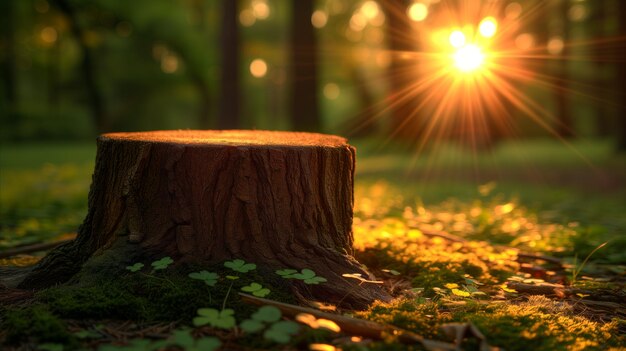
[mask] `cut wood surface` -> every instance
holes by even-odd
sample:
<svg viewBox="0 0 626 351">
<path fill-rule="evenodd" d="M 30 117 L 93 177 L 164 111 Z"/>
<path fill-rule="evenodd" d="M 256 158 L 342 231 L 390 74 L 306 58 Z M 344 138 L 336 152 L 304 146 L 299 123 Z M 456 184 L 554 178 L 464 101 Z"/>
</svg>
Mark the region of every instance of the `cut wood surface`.
<svg viewBox="0 0 626 351">
<path fill-rule="evenodd" d="M 352 249 L 353 182 L 356 151 L 341 137 L 311 133 L 259 131 L 194 131 L 182 130 L 105 134 L 99 137 L 96 163 L 89 198 L 89 211 L 75 241 L 52 252 L 44 259 L 34 273 L 21 284 L 25 287 L 43 287 L 65 280 L 76 273 L 91 256 L 112 250 L 146 253 L 155 257 L 169 256 L 180 263 L 215 263 L 234 258 L 238 258 L 275 268 L 311 269 L 329 281 L 322 287 L 305 287 L 305 292 L 318 299 L 334 302 L 345 300 L 348 305 L 362 306 L 374 300 L 389 298 L 380 287 L 361 287 L 341 276 L 345 273 L 369 274 L 351 257 Z"/>
</svg>

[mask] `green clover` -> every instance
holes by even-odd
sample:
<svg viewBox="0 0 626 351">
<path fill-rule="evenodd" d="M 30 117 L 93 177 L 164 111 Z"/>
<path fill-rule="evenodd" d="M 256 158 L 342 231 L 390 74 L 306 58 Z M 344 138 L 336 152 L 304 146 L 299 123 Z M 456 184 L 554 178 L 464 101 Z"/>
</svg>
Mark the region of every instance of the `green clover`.
<svg viewBox="0 0 626 351">
<path fill-rule="evenodd" d="M 162 270 L 167 268 L 170 264 L 174 262 L 169 256 L 165 256 L 167 257 L 164 257 L 159 260 L 152 262 L 151 266 L 155 269 L 153 270 Z"/>
<path fill-rule="evenodd" d="M 264 333 L 264 338 L 275 342 L 284 344 L 289 342 L 292 336 L 298 332 L 299 328 L 298 324 L 291 321 L 280 321 L 275 323 L 268 329 Z"/>
<path fill-rule="evenodd" d="M 245 292 L 248 292 L 255 296 L 259 297 L 263 297 L 267 296 L 270 292 L 270 290 L 255 282 L 254 282 L 250 284 L 250 285 L 242 287 L 241 290 Z"/>
<path fill-rule="evenodd" d="M 127 266 L 126 269 L 132 272 L 136 272 L 140 270 L 144 267 L 144 264 L 142 263 L 136 263 L 130 266 Z"/>
<path fill-rule="evenodd" d="M 197 312 L 199 316 L 193 319 L 193 324 L 197 327 L 199 326 L 210 325 L 213 327 L 225 329 L 231 329 L 236 325 L 236 321 L 234 317 L 234 310 L 230 309 L 223 309 L 221 312 L 215 309 L 207 308 L 200 308 Z"/>
<path fill-rule="evenodd" d="M 282 269 L 284 270 L 279 270 L 275 271 L 276 274 L 288 279 L 291 278 L 293 274 L 298 273 L 298 271 L 293 269 Z"/>
<path fill-rule="evenodd" d="M 273 306 L 262 306 L 258 311 L 251 315 L 251 319 L 244 320 L 240 325 L 243 331 L 250 333 L 254 333 L 261 330 L 269 323 L 273 323 L 279 321 L 282 315 L 280 310 Z"/>
<path fill-rule="evenodd" d="M 193 279 L 200 280 L 204 281 L 205 284 L 212 287 L 216 284 L 219 277 L 216 273 L 210 272 L 209 272 L 205 270 L 202 271 L 189 273 L 189 277 Z"/>
<path fill-rule="evenodd" d="M 318 284 L 322 282 L 326 282 L 327 280 L 325 278 L 317 276 L 315 272 L 309 269 L 304 268 L 306 269 L 302 269 L 300 273 L 290 275 L 289 277 L 301 280 L 305 283 L 308 284 Z"/>
<path fill-rule="evenodd" d="M 211 351 L 215 350 L 221 346 L 221 341 L 214 337 L 207 337 L 196 340 L 193 337 L 190 330 L 186 329 L 182 329 L 173 331 L 172 335 L 163 346 L 164 347 L 175 345 L 180 346 L 183 350 L 190 351 Z"/>
<path fill-rule="evenodd" d="M 247 263 L 243 260 L 239 259 L 237 259 L 230 261 L 225 261 L 224 266 L 233 270 L 234 271 L 242 273 L 246 273 L 252 270 L 256 269 L 256 264 L 252 263 Z"/>
<path fill-rule="evenodd" d="M 273 306 L 261 306 L 259 310 L 252 315 L 252 319 L 263 322 L 271 323 L 276 322 L 280 319 L 282 315 L 281 311 L 277 308 Z"/>
</svg>

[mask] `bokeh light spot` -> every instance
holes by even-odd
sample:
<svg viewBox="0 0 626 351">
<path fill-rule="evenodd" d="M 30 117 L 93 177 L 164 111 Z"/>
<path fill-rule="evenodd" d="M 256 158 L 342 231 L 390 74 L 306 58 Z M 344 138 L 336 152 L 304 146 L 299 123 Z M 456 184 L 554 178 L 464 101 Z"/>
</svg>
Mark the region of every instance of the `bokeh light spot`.
<svg viewBox="0 0 626 351">
<path fill-rule="evenodd" d="M 251 62 L 251 63 L 249 68 L 252 75 L 253 76 L 257 78 L 261 78 L 265 76 L 267 74 L 268 68 L 267 63 L 262 59 L 256 59 Z"/>
<path fill-rule="evenodd" d="M 330 100 L 334 100 L 338 98 L 340 94 L 340 89 L 338 85 L 334 83 L 328 83 L 324 86 L 323 91 L 323 93 L 326 98 Z"/>
<path fill-rule="evenodd" d="M 314 11 L 311 17 L 311 22 L 314 27 L 319 29 L 325 27 L 327 23 L 328 19 L 328 17 L 327 13 L 321 10 L 318 10 Z"/>
<path fill-rule="evenodd" d="M 450 35 L 448 39 L 449 39 L 449 43 L 455 48 L 460 48 L 464 46 L 466 42 L 466 38 L 464 33 L 459 30 L 454 30 Z"/>
<path fill-rule="evenodd" d="M 428 16 L 429 10 L 428 12 L 428 7 L 426 4 L 418 2 L 419 3 L 414 3 L 408 8 L 407 13 L 410 19 L 414 21 L 419 22 L 425 20 Z"/>
<path fill-rule="evenodd" d="M 494 36 L 496 34 L 497 28 L 497 22 L 495 18 L 491 17 L 487 17 L 483 19 L 479 25 L 479 32 L 482 36 L 486 38 L 490 38 Z"/>
</svg>

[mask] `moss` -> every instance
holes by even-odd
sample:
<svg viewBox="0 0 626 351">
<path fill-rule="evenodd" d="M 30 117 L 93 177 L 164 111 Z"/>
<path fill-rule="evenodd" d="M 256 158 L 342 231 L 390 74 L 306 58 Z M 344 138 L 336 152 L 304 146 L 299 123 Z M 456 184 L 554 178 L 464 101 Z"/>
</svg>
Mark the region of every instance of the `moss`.
<svg viewBox="0 0 626 351">
<path fill-rule="evenodd" d="M 398 299 L 388 303 L 378 302 L 372 305 L 369 310 L 356 313 L 357 317 L 374 321 L 383 324 L 390 324 L 395 326 L 418 334 L 427 338 L 441 338 L 445 336 L 438 330 L 438 323 L 440 316 L 437 304 L 430 302 L 420 302 L 416 300 L 406 299 Z"/>
<path fill-rule="evenodd" d="M 148 273 L 121 271 L 96 278 L 92 276 L 88 281 L 47 289 L 37 294 L 38 301 L 47 304 L 53 312 L 65 318 L 86 319 L 126 319 L 144 321 L 168 321 L 179 320 L 189 323 L 197 313 L 197 309 L 206 307 L 221 308 L 226 295 L 229 294 L 226 306 L 235 310 L 237 319 L 247 318 L 255 309 L 252 305 L 243 303 L 237 294 L 243 286 L 256 282 L 270 288 L 271 292 L 268 298 L 285 302 L 295 302 L 288 289 L 288 282 L 275 274 L 270 270 L 262 267 L 245 274 L 234 272 L 219 265 L 209 267 L 191 266 L 175 268 L 169 268 L 164 271 Z M 218 273 L 221 278 L 214 287 L 207 286 L 204 282 L 189 278 L 187 273 L 200 270 L 207 270 Z M 233 280 L 224 279 L 228 275 L 238 275 L 241 279 Z M 232 282 L 232 290 L 227 293 Z"/>
<path fill-rule="evenodd" d="M 449 321 L 472 322 L 485 334 L 491 345 L 498 346 L 510 351 L 523 350 L 568 350 L 572 351 L 585 350 L 601 350 L 611 346 L 619 345 L 620 341 L 616 335 L 617 331 L 617 323 L 600 324 L 574 314 L 571 308 L 567 303 L 555 302 L 543 297 L 536 296 L 523 303 L 497 306 L 489 306 L 470 310 L 458 309 L 450 315 Z"/>
<path fill-rule="evenodd" d="M 36 304 L 27 307 L 12 309 L 7 309 L 5 315 L 2 327 L 6 332 L 6 344 L 15 344 L 32 342 L 41 343 L 46 342 L 63 344 L 67 346 L 71 349 L 77 346 L 77 342 L 73 335 L 68 332 L 65 323 L 52 313 L 46 305 Z"/>
</svg>

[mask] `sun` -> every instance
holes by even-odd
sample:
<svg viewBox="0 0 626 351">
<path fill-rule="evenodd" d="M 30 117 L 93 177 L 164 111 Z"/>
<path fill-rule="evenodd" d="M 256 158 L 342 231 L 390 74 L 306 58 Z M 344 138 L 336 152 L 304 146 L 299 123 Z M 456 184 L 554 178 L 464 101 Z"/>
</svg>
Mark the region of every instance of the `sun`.
<svg viewBox="0 0 626 351">
<path fill-rule="evenodd" d="M 473 72 L 479 69 L 483 64 L 485 60 L 485 56 L 480 47 L 474 44 L 468 44 L 457 49 L 453 56 L 454 64 L 456 68 L 462 72 L 466 73 Z"/>
</svg>

